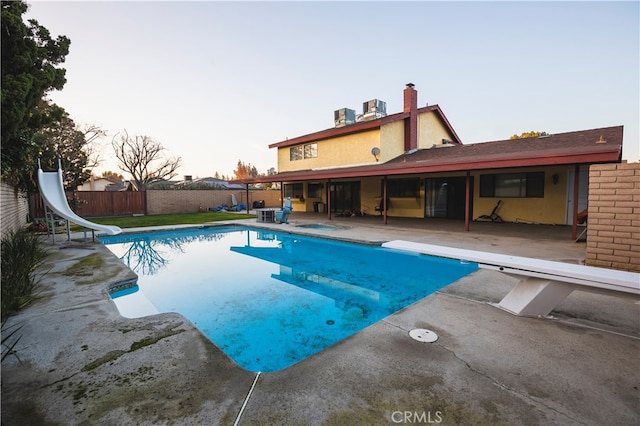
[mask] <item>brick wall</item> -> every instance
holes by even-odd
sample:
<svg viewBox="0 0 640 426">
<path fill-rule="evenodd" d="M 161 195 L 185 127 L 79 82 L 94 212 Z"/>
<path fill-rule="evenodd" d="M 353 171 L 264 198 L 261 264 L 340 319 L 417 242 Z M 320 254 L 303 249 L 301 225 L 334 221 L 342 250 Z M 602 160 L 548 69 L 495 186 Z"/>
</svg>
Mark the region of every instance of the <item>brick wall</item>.
<svg viewBox="0 0 640 426">
<path fill-rule="evenodd" d="M 622 163 L 590 166 L 589 177 L 588 232 L 586 252 L 586 265 L 640 272 L 640 163 Z"/>
<path fill-rule="evenodd" d="M 231 206 L 231 194 L 234 194 L 238 203 L 246 203 L 251 209 L 253 201 L 265 200 L 265 207 L 281 207 L 280 191 L 249 191 L 249 203 L 247 203 L 247 192 L 243 190 L 150 190 L 146 191 L 147 199 L 147 214 L 151 215 L 158 214 L 168 214 L 197 212 L 201 209 L 206 210 L 222 205 L 226 205 Z"/>
<path fill-rule="evenodd" d="M 26 224 L 29 211 L 28 199 L 20 194 L 11 186 L 3 182 L 0 185 L 0 203 L 1 209 L 0 216 L 1 220 L 0 231 L 0 238 L 12 231 L 16 231 L 23 227 Z"/>
</svg>

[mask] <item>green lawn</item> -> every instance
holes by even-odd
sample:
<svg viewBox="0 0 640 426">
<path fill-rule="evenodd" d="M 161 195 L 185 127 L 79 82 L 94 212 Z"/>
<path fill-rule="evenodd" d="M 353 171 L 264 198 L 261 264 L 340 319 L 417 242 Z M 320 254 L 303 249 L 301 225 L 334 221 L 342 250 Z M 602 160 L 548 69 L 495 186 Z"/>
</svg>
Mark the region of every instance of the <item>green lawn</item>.
<svg viewBox="0 0 640 426">
<path fill-rule="evenodd" d="M 199 213 L 171 214 L 140 216 L 113 217 L 97 218 L 86 218 L 89 220 L 98 224 L 111 225 L 115 225 L 121 228 L 131 228 L 153 226 L 188 224 L 198 224 L 210 222 L 229 220 L 238 220 L 256 218 L 256 216 L 251 214 L 220 212 L 203 212 Z M 72 224 L 71 231 L 80 231 L 85 228 Z"/>
</svg>

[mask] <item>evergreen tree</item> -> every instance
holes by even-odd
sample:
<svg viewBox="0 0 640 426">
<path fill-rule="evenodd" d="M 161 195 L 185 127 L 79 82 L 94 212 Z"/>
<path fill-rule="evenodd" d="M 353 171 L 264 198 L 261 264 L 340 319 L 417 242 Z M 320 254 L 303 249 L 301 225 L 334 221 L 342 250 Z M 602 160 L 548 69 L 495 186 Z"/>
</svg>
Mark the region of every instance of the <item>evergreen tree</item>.
<svg viewBox="0 0 640 426">
<path fill-rule="evenodd" d="M 42 138 L 35 137 L 37 132 L 51 122 L 52 117 L 46 115 L 50 110 L 37 109 L 45 94 L 52 90 L 60 90 L 66 82 L 65 69 L 58 67 L 64 60 L 69 51 L 70 40 L 65 36 L 60 36 L 53 40 L 48 30 L 32 18 L 25 23 L 22 16 L 28 9 L 28 5 L 23 1 L 3 1 L 1 15 L 1 59 L 1 116 L 2 128 L 1 167 L 3 179 L 22 190 L 29 191 L 33 189 L 33 177 L 36 167 L 36 161 L 40 153 Z"/>
</svg>

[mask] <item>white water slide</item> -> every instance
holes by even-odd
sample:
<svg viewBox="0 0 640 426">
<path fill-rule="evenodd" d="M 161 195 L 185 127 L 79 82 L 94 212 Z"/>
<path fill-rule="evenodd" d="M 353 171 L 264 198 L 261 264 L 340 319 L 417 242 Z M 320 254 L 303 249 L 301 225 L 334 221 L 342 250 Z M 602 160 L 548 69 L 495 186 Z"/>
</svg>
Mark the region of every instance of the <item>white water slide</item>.
<svg viewBox="0 0 640 426">
<path fill-rule="evenodd" d="M 104 232 L 109 235 L 115 235 L 123 232 L 118 226 L 98 224 L 87 220 L 77 215 L 70 207 L 67 200 L 63 184 L 62 170 L 59 160 L 59 167 L 57 172 L 44 172 L 41 168 L 40 161 L 38 161 L 38 180 L 41 194 L 46 204 L 54 213 L 68 221 L 92 230 Z M 52 223 L 53 238 L 55 243 L 55 231 Z M 69 231 L 67 227 L 68 236 Z"/>
</svg>

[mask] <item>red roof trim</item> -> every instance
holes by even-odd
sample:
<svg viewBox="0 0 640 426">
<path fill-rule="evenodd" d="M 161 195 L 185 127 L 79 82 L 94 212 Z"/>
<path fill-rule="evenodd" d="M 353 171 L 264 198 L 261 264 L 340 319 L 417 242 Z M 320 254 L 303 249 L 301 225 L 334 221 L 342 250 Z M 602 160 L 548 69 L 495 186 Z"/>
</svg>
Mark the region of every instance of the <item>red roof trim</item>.
<svg viewBox="0 0 640 426">
<path fill-rule="evenodd" d="M 623 126 L 610 127 L 562 133 L 543 138 L 533 138 L 529 141 L 519 141 L 507 140 L 449 147 L 424 150 L 420 150 L 415 153 L 402 155 L 386 163 L 339 168 L 285 172 L 277 175 L 237 181 L 241 183 L 352 178 L 393 175 L 423 174 L 441 172 L 451 172 L 522 167 L 620 162 L 622 153 Z M 608 142 L 604 144 L 595 143 L 599 137 L 604 137 Z"/>
<path fill-rule="evenodd" d="M 416 163 L 397 163 L 384 165 L 351 167 L 342 169 L 314 170 L 287 172 L 272 176 L 232 181 L 234 183 L 258 183 L 263 182 L 332 179 L 379 176 L 421 174 L 443 172 L 467 171 L 506 168 L 577 164 L 586 164 L 616 162 L 620 161 L 621 150 L 618 145 L 615 149 L 606 151 L 554 154 L 533 156 L 514 159 L 506 158 L 489 158 L 482 160 L 459 162 L 451 161 L 434 164 Z"/>
<path fill-rule="evenodd" d="M 272 148 L 282 148 L 309 142 L 314 142 L 357 133 L 378 129 L 382 126 L 393 122 L 405 119 L 410 116 L 408 112 L 401 112 L 373 120 L 360 122 L 342 127 L 332 128 L 271 144 L 267 147 Z M 439 117 L 450 132 L 454 138 L 453 142 L 458 145 L 462 144 L 460 140 L 442 111 L 437 104 L 417 109 L 418 114 L 429 112 L 435 112 Z"/>
<path fill-rule="evenodd" d="M 286 147 L 308 142 L 313 142 L 362 132 L 380 128 L 381 126 L 382 118 L 370 121 L 357 123 L 343 127 L 327 129 L 325 130 L 287 140 L 269 145 L 268 148 L 277 148 Z"/>
</svg>

